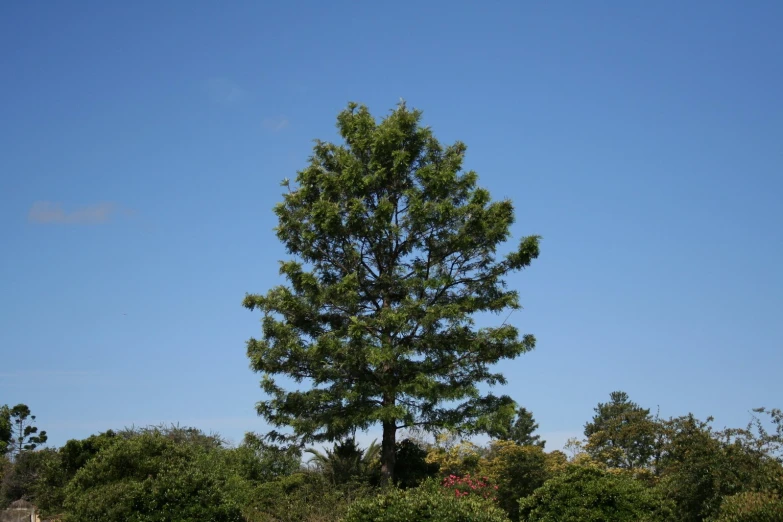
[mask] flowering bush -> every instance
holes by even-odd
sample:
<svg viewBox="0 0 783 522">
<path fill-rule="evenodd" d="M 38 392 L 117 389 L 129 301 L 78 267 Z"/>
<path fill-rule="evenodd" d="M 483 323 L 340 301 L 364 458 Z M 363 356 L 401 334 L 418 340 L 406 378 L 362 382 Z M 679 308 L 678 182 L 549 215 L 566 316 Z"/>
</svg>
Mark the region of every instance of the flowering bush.
<svg viewBox="0 0 783 522">
<path fill-rule="evenodd" d="M 459 498 L 472 494 L 488 500 L 497 500 L 495 496 L 498 486 L 489 484 L 488 477 L 472 478 L 469 473 L 461 477 L 456 475 L 452 474 L 444 478 L 442 482 L 442 486 L 447 489 L 454 491 L 454 497 Z"/>
</svg>

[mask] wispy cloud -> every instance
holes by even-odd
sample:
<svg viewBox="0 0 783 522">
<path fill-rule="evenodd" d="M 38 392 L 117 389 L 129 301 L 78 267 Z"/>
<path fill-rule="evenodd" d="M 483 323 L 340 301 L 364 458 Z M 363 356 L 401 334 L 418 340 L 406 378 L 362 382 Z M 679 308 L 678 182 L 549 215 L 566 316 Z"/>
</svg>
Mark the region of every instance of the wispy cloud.
<svg viewBox="0 0 783 522">
<path fill-rule="evenodd" d="M 225 78 L 212 78 L 206 81 L 206 89 L 213 100 L 217 103 L 225 105 L 231 105 L 239 102 L 246 97 L 246 91 L 234 82 Z"/>
<path fill-rule="evenodd" d="M 262 126 L 267 130 L 273 132 L 277 132 L 282 130 L 289 126 L 289 120 L 284 116 L 280 116 L 273 118 L 267 118 L 262 121 Z"/>
<path fill-rule="evenodd" d="M 53 387 L 61 391 L 75 387 L 80 387 L 89 383 L 90 386 L 110 384 L 110 377 L 99 372 L 89 371 L 47 370 L 28 370 L 25 371 L 0 372 L 0 388 L 23 389 L 21 388 L 29 387 L 31 382 L 35 382 L 37 387 Z"/>
<path fill-rule="evenodd" d="M 28 220 L 33 223 L 40 224 L 96 224 L 105 223 L 111 220 L 114 215 L 121 210 L 116 204 L 110 202 L 106 202 L 83 206 L 74 209 L 70 211 L 65 210 L 61 203 L 46 201 L 38 201 L 34 202 L 28 213 Z"/>
<path fill-rule="evenodd" d="M 91 371 L 79 371 L 57 370 L 32 370 L 28 371 L 0 372 L 0 377 L 11 378 L 20 378 L 37 379 L 51 377 L 75 377 L 96 376 L 101 374 L 99 372 Z"/>
</svg>

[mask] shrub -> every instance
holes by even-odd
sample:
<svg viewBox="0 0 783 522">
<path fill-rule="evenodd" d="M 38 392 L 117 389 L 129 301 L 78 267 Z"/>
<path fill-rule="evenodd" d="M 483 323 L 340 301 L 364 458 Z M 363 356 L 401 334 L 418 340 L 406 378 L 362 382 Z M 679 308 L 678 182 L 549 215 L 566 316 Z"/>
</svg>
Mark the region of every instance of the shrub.
<svg viewBox="0 0 783 522">
<path fill-rule="evenodd" d="M 375 497 L 356 501 L 349 509 L 343 522 L 412 522 L 427 521 L 450 522 L 508 522 L 506 514 L 491 501 L 472 495 L 457 497 L 452 494 L 445 494 L 442 487 L 437 481 L 427 480 L 419 487 L 405 490 L 390 489 Z"/>
<path fill-rule="evenodd" d="M 157 432 L 148 432 L 112 443 L 86 463 L 75 475 L 66 488 L 64 504 L 67 520 L 82 522 L 146 522 L 170 520 L 181 522 L 241 522 L 240 506 L 245 503 L 249 486 L 248 477 L 242 475 L 251 468 L 240 463 L 245 458 L 252 458 L 252 452 L 238 452 L 187 440 L 178 440 Z"/>
<path fill-rule="evenodd" d="M 611 474 L 594 467 L 569 466 L 565 472 L 552 478 L 528 497 L 520 500 L 520 519 L 527 522 L 641 522 L 670 521 L 668 504 L 651 489 L 627 475 Z"/>
<path fill-rule="evenodd" d="M 251 494 L 243 513 L 248 522 L 336 522 L 342 519 L 351 503 L 358 498 L 363 498 L 375 492 L 364 483 L 350 483 L 337 486 L 327 477 L 320 473 L 311 471 L 302 471 L 259 485 Z"/>
<path fill-rule="evenodd" d="M 468 474 L 463 477 L 452 475 L 445 477 L 442 481 L 441 485 L 449 491 L 453 492 L 456 498 L 464 497 L 470 495 L 477 496 L 484 499 L 496 501 L 496 497 L 498 486 L 494 485 L 489 482 L 487 477 L 474 478 Z"/>
<path fill-rule="evenodd" d="M 768 492 L 747 492 L 725 497 L 721 505 L 719 514 L 713 522 L 778 522 L 783 520 L 783 500 L 777 494 Z"/>
</svg>

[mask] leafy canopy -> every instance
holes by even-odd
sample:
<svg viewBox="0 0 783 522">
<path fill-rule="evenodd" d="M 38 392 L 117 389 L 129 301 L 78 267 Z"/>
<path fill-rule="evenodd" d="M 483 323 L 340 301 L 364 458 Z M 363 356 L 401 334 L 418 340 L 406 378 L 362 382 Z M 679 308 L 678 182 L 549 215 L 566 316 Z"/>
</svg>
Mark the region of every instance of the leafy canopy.
<svg viewBox="0 0 783 522">
<path fill-rule="evenodd" d="M 290 284 L 271 289 L 264 295 L 246 295 L 244 306 L 263 311 L 263 338 L 249 340 L 246 348 L 254 370 L 263 374 L 262 387 L 269 397 L 257 404 L 258 413 L 276 428 L 292 427 L 291 438 L 302 442 L 335 441 L 380 422 L 384 429 L 382 460 L 386 474 L 393 467 L 395 430 L 415 426 L 425 429 L 480 430 L 491 412 L 512 402 L 510 398 L 480 394 L 479 385 L 505 383 L 504 375 L 491 371 L 491 365 L 533 349 L 535 341 L 532 335 L 521 336 L 511 324 L 476 328 L 475 314 L 521 308 L 517 292 L 506 287 L 504 276 L 529 265 L 539 254 L 539 237 L 526 237 L 502 258 L 496 251 L 509 237 L 515 214 L 510 200 L 492 201 L 488 191 L 477 186 L 477 173 L 462 170 L 465 144 L 441 145 L 429 128 L 420 126 L 421 111 L 408 110 L 403 102 L 378 124 L 366 107 L 351 103 L 339 116 L 337 125 L 344 144 L 316 141 L 309 166 L 299 172 L 295 183 L 275 208 L 279 223 L 276 233 L 294 259 L 282 262 L 280 270 Z M 275 383 L 279 374 L 309 385 L 291 392 Z M 268 435 L 277 440 L 288 437 L 275 430 Z"/>
</svg>

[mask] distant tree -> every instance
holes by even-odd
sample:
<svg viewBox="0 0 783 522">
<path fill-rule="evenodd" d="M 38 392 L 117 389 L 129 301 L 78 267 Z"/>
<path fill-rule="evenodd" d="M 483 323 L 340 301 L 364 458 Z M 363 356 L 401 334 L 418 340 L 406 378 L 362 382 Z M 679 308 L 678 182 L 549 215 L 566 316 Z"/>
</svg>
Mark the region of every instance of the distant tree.
<svg viewBox="0 0 783 522">
<path fill-rule="evenodd" d="M 783 496 L 783 466 L 775 457 L 759 450 L 758 445 L 744 436 L 737 438 L 736 430 L 727 430 L 714 433 L 710 426 L 711 418 L 701 422 L 692 415 L 688 415 L 663 421 L 663 439 L 660 463 L 660 481 L 659 488 L 666 496 L 674 501 L 676 508 L 676 520 L 684 522 L 697 522 L 718 516 L 725 498 L 742 493 L 763 492 Z M 757 497 L 741 497 L 747 501 Z M 736 500 L 741 504 L 745 501 Z"/>
<path fill-rule="evenodd" d="M 31 412 L 30 408 L 24 404 L 19 404 L 10 409 L 10 419 L 13 425 L 13 453 L 17 456 L 24 451 L 32 451 L 37 447 L 44 444 L 48 439 L 46 431 L 39 432 L 37 427 L 33 425 L 36 418 Z"/>
<path fill-rule="evenodd" d="M 540 435 L 533 435 L 539 426 L 536 422 L 531 412 L 521 406 L 517 411 L 514 418 L 509 418 L 506 423 L 491 428 L 487 430 L 490 437 L 499 440 L 509 440 L 521 445 L 535 445 L 544 448 L 546 442 L 540 439 Z"/>
<path fill-rule="evenodd" d="M 592 421 L 586 424 L 584 433 L 587 438 L 586 451 L 595 459 L 611 467 L 628 469 L 649 467 L 656 453 L 656 444 L 658 428 L 648 409 L 643 408 L 631 401 L 625 392 L 615 391 L 610 394 L 610 401 L 606 403 L 598 403 Z"/>
<path fill-rule="evenodd" d="M 520 334 L 511 323 L 476 329 L 474 321 L 477 314 L 520 308 L 518 293 L 506 287 L 505 276 L 528 266 L 539 255 L 539 237 L 525 237 L 501 258 L 497 248 L 508 240 L 515 213 L 511 201 L 492 201 L 488 191 L 477 186 L 477 173 L 461 171 L 466 145 L 441 146 L 429 128 L 420 125 L 421 113 L 401 105 L 379 124 L 364 106 L 352 104 L 336 118 L 344 145 L 317 141 L 308 167 L 298 173 L 296 187 L 283 180 L 288 192 L 275 208 L 278 219 L 277 236 L 295 259 L 281 263 L 280 269 L 291 285 L 274 287 L 265 295 L 246 295 L 243 306 L 263 311 L 263 338 L 248 340 L 247 351 L 253 369 L 263 374 L 262 387 L 268 398 L 257 404 L 257 411 L 274 427 L 292 427 L 291 439 L 304 443 L 341 440 L 357 429 L 366 429 L 377 423 L 382 426 L 381 459 L 384 482 L 393 479 L 397 430 L 418 426 L 431 431 L 450 429 L 466 432 L 482 430 L 489 415 L 513 400 L 481 393 L 480 386 L 506 383 L 502 374 L 491 371 L 496 363 L 534 349 L 534 336 Z M 287 376 L 310 387 L 289 392 L 275 383 L 275 375 Z M 273 439 L 287 438 L 276 430 L 268 434 Z"/>
</svg>

